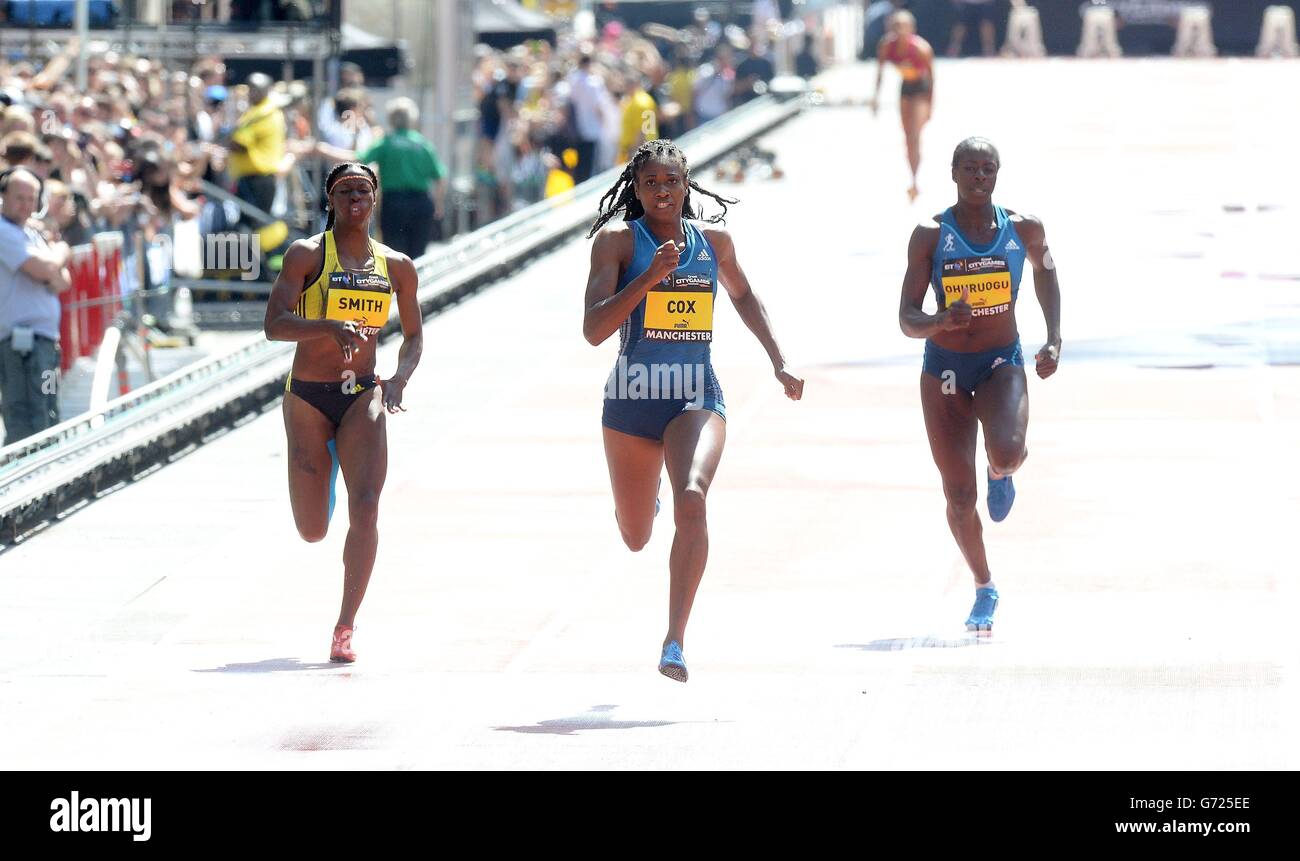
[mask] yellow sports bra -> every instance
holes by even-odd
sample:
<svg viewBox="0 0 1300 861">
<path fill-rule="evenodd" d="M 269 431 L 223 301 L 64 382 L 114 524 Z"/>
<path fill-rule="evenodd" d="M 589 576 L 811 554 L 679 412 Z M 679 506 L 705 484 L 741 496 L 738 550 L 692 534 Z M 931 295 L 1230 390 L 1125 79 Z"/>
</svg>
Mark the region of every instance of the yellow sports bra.
<svg viewBox="0 0 1300 861">
<path fill-rule="evenodd" d="M 359 331 L 367 335 L 377 334 L 388 321 L 392 296 L 392 284 L 389 278 L 387 260 L 374 240 L 370 240 L 370 249 L 374 262 L 374 269 L 365 271 L 346 270 L 340 264 L 332 230 L 326 230 L 323 235 L 325 254 L 321 270 L 314 280 L 306 285 L 298 300 L 295 313 L 307 319 L 325 319 L 357 322 Z"/>
</svg>

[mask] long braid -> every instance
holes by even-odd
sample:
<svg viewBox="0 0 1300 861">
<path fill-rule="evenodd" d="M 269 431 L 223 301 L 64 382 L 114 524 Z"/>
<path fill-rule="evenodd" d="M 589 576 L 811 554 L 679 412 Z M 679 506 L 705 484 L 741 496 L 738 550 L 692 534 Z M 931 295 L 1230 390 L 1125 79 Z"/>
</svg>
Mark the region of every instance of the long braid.
<svg viewBox="0 0 1300 861">
<path fill-rule="evenodd" d="M 377 190 L 378 182 L 375 172 L 367 165 L 356 162 L 344 162 L 336 165 L 328 174 L 324 184 L 325 195 L 327 202 L 336 181 L 351 170 L 357 172 L 363 172 L 370 180 Z M 327 212 L 326 231 L 333 228 L 335 220 L 335 210 L 327 204 Z"/>
<path fill-rule="evenodd" d="M 621 211 L 625 213 L 625 220 L 633 220 L 642 216 L 645 212 L 635 194 L 635 179 L 637 170 L 647 159 L 642 146 L 634 155 L 610 189 L 602 196 L 598 208 L 599 215 L 588 235 L 589 238 Z"/>
<path fill-rule="evenodd" d="M 705 189 L 689 178 L 689 174 L 686 156 L 671 140 L 662 139 L 644 142 L 637 150 L 612 187 L 602 196 L 599 206 L 599 214 L 587 237 L 593 236 L 620 212 L 624 214 L 624 221 L 631 221 L 644 216 L 644 210 L 635 192 L 636 177 L 641 167 L 649 161 L 678 162 L 688 179 L 682 214 L 684 218 L 717 223 L 725 221 L 728 204 L 736 204 L 738 200 L 726 198 Z M 695 211 L 690 197 L 691 189 L 713 199 L 721 205 L 723 212 L 704 220 L 702 214 Z"/>
</svg>

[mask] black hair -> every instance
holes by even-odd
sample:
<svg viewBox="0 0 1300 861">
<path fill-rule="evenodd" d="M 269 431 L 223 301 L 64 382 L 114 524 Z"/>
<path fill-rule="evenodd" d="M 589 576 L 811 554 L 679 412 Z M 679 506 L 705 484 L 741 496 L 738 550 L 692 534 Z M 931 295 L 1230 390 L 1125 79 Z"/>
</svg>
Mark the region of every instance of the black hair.
<svg viewBox="0 0 1300 861">
<path fill-rule="evenodd" d="M 369 178 L 374 189 L 377 189 L 378 183 L 377 176 L 369 166 L 358 162 L 344 162 L 335 166 L 328 174 L 324 184 L 325 196 L 327 201 L 336 182 L 351 171 L 355 171 L 354 175 L 363 175 Z M 325 227 L 328 231 L 334 226 L 335 214 L 333 207 L 327 205 L 328 214 Z"/>
<path fill-rule="evenodd" d="M 988 138 L 973 136 L 965 139 L 958 144 L 954 151 L 952 159 L 952 167 L 957 167 L 960 156 L 966 152 L 978 149 L 986 149 L 992 152 L 995 160 L 1000 167 L 1000 155 L 995 145 Z"/>
<path fill-rule="evenodd" d="M 688 179 L 682 214 L 683 218 L 704 220 L 710 223 L 724 222 L 728 204 L 736 204 L 737 200 L 726 198 L 702 188 L 689 178 L 686 155 L 670 140 L 661 139 L 646 142 L 640 145 L 614 184 L 600 200 L 599 214 L 587 237 L 593 237 L 601 228 L 621 211 L 624 215 L 624 221 L 631 221 L 644 216 L 644 210 L 635 193 L 637 175 L 642 166 L 651 161 L 677 162 Z M 692 190 L 713 199 L 722 205 L 722 212 L 708 219 L 703 219 L 702 214 L 695 211 L 690 196 Z"/>
</svg>

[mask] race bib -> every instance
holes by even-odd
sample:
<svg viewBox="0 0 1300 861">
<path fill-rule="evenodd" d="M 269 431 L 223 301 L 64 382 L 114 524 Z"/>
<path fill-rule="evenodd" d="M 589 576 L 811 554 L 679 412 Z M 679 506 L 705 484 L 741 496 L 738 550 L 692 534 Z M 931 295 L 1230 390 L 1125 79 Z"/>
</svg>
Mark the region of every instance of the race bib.
<svg viewBox="0 0 1300 861">
<path fill-rule="evenodd" d="M 677 273 L 673 275 L 669 284 L 661 283 L 645 295 L 644 337 L 648 340 L 669 341 L 711 341 L 713 316 L 713 283 L 709 276 L 699 273 Z"/>
<path fill-rule="evenodd" d="M 391 298 L 391 286 L 387 279 L 375 273 L 332 272 L 329 276 L 325 319 L 356 322 L 364 334 L 377 334 L 388 321 Z"/>
<path fill-rule="evenodd" d="M 968 290 L 967 302 L 972 308 L 973 316 L 992 316 L 1009 311 L 1011 300 L 1011 275 L 1005 257 L 979 256 L 944 260 L 942 266 L 942 284 L 946 307 L 960 300 L 963 288 Z"/>
</svg>

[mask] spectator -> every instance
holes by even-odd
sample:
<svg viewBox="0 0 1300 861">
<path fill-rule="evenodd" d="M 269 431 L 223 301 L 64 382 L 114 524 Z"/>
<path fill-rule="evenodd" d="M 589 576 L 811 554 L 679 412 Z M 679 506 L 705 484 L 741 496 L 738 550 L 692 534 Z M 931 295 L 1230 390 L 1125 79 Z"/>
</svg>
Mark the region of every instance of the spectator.
<svg viewBox="0 0 1300 861">
<path fill-rule="evenodd" d="M 627 93 L 622 106 L 622 115 L 618 159 L 620 163 L 627 161 L 631 155 L 643 142 L 658 139 L 658 115 L 656 102 L 647 89 L 646 82 L 634 71 L 628 74 L 626 87 Z"/>
<path fill-rule="evenodd" d="M 323 100 L 317 111 L 317 124 L 327 142 L 339 147 L 363 148 L 373 141 L 367 140 L 354 144 L 333 140 L 339 127 L 359 127 L 363 120 L 367 130 L 371 124 L 369 102 L 366 95 L 364 73 L 360 66 L 351 62 L 342 62 L 339 69 L 339 86 L 334 97 Z M 347 103 L 340 108 L 339 99 L 345 99 Z"/>
<path fill-rule="evenodd" d="M 696 78 L 696 67 L 690 62 L 688 49 L 681 44 L 675 51 L 673 67 L 667 78 L 665 90 L 669 100 L 676 105 L 676 115 L 673 126 L 667 133 L 669 137 L 678 137 L 695 126 L 694 102 L 694 89 Z"/>
<path fill-rule="evenodd" d="M 688 29 L 688 37 L 692 43 L 696 53 L 700 55 L 705 55 L 712 51 L 720 42 L 722 35 L 722 26 L 712 19 L 708 8 L 704 6 L 698 6 L 693 13 L 693 23 Z"/>
<path fill-rule="evenodd" d="M 995 54 L 995 0 L 952 0 L 958 17 L 952 27 L 948 53 L 948 57 L 956 57 L 961 54 L 968 27 L 977 27 L 983 56 L 990 57 Z"/>
<path fill-rule="evenodd" d="M 479 104 L 480 118 L 478 152 L 479 178 L 491 186 L 490 191 L 498 212 L 508 211 L 510 198 L 509 177 L 511 169 L 511 128 L 516 112 L 515 104 L 522 73 L 521 65 L 516 58 L 511 58 L 506 70 L 495 69 L 485 86 Z"/>
<path fill-rule="evenodd" d="M 579 59 L 577 68 L 568 78 L 578 161 L 574 173 L 575 182 L 580 183 L 591 177 L 597 168 L 597 155 L 600 141 L 608 124 L 608 117 L 618 110 L 601 76 L 594 71 L 591 54 L 585 52 Z"/>
<path fill-rule="evenodd" d="M 59 365 L 58 340 L 61 308 L 57 295 L 71 286 L 66 268 L 70 250 L 64 242 L 49 243 L 30 222 L 39 205 L 43 183 L 31 170 L 12 167 L 0 182 L 0 336 L 0 409 L 3 413 L 6 446 L 58 424 L 57 377 Z"/>
<path fill-rule="evenodd" d="M 230 137 L 231 155 L 229 162 L 229 173 L 236 182 L 236 193 L 239 198 L 268 213 L 273 206 L 276 194 L 276 179 L 285 154 L 286 124 L 282 109 L 273 101 L 271 92 L 273 83 L 267 75 L 255 72 L 248 80 L 249 107 L 240 118 Z"/>
<path fill-rule="evenodd" d="M 13 105 L 6 109 L 3 121 L 0 121 L 0 139 L 16 131 L 22 131 L 33 135 L 36 130 L 36 122 L 30 111 L 19 105 Z"/>
<path fill-rule="evenodd" d="M 40 175 L 40 171 L 37 164 L 39 154 L 48 152 L 37 138 L 29 132 L 20 130 L 11 132 L 0 139 L 0 155 L 8 166 L 12 167 L 25 166 Z M 40 178 L 45 179 L 48 174 L 48 168 L 45 175 Z"/>
<path fill-rule="evenodd" d="M 382 236 L 385 244 L 415 260 L 426 254 L 430 240 L 441 239 L 440 223 L 444 209 L 447 172 L 432 143 L 418 131 L 419 110 L 410 98 L 399 98 L 388 102 L 387 109 L 391 131 L 377 142 L 356 154 L 355 161 L 377 165 L 380 185 L 380 217 Z"/>
<path fill-rule="evenodd" d="M 352 150 L 362 150 L 368 148 L 374 141 L 374 135 L 366 116 L 366 97 L 363 91 L 357 88 L 350 88 L 339 91 L 332 101 L 336 113 L 329 121 L 320 123 L 321 139 L 329 145 Z M 389 106 L 390 120 L 392 107 L 391 102 Z"/>
<path fill-rule="evenodd" d="M 45 216 L 42 220 L 45 228 L 44 235 L 48 243 L 64 242 L 70 246 L 88 244 L 93 238 L 91 221 L 89 217 L 88 206 L 83 196 L 70 190 L 66 184 L 56 179 L 46 183 L 45 194 L 47 203 Z"/>
<path fill-rule="evenodd" d="M 512 183 L 515 190 L 515 210 L 544 199 L 549 167 L 555 160 L 546 149 L 540 126 L 533 127 L 520 127 L 515 133 L 515 156 Z"/>
<path fill-rule="evenodd" d="M 812 78 L 819 73 L 819 63 L 814 50 L 813 38 L 805 37 L 800 51 L 796 56 L 794 63 L 796 76 L 806 79 Z"/>
<path fill-rule="evenodd" d="M 226 67 L 223 61 L 218 57 L 207 57 L 196 62 L 192 69 L 192 74 L 199 79 L 200 87 L 204 90 L 216 86 L 224 87 L 226 80 Z"/>
<path fill-rule="evenodd" d="M 225 123 L 225 104 L 228 97 L 227 87 L 220 85 L 210 85 L 205 88 L 203 105 L 196 111 L 194 119 L 194 135 L 197 140 L 204 143 L 214 143 L 227 137 L 231 130 Z"/>
<path fill-rule="evenodd" d="M 493 165 L 498 187 L 498 203 L 502 214 L 512 211 L 514 194 L 513 177 L 520 88 L 523 79 L 524 65 L 518 56 L 513 55 L 507 58 L 505 78 L 497 82 L 491 94 L 495 101 L 499 118 L 498 132 L 494 140 Z"/>
<path fill-rule="evenodd" d="M 729 109 L 735 76 L 730 48 L 725 45 L 719 45 L 715 51 L 711 62 L 700 69 L 696 79 L 694 98 L 695 115 L 700 123 L 705 123 L 720 116 Z"/>
<path fill-rule="evenodd" d="M 781 23 L 780 11 L 775 0 L 753 0 L 751 8 L 751 21 L 749 35 L 756 55 L 765 56 L 768 52 L 771 31 L 775 27 L 779 27 Z"/>
<path fill-rule="evenodd" d="M 775 75 L 775 69 L 771 61 L 757 51 L 757 46 L 752 48 L 742 43 L 740 60 L 735 69 L 735 74 L 732 97 L 734 106 L 740 106 L 767 92 L 767 85 Z"/>
</svg>

